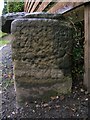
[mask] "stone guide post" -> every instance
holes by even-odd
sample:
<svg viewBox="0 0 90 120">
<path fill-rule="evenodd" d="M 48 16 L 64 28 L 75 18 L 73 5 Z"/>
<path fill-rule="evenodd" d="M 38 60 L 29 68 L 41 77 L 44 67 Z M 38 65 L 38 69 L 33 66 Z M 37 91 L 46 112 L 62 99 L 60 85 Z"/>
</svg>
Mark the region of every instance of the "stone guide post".
<svg viewBox="0 0 90 120">
<path fill-rule="evenodd" d="M 33 100 L 37 100 L 41 99 L 42 100 L 46 100 L 50 98 L 52 96 L 56 96 L 62 94 L 66 94 L 70 92 L 71 90 L 72 85 L 71 70 L 71 64 L 72 40 L 72 27 L 70 24 L 62 15 L 58 14 L 51 14 L 43 13 L 35 14 L 37 13 L 30 14 L 29 12 L 24 18 L 20 18 L 13 21 L 11 25 L 11 31 L 13 36 L 12 45 L 12 55 L 14 67 L 14 73 L 16 89 L 16 93 L 17 101 L 19 104 L 32 101 Z"/>
</svg>

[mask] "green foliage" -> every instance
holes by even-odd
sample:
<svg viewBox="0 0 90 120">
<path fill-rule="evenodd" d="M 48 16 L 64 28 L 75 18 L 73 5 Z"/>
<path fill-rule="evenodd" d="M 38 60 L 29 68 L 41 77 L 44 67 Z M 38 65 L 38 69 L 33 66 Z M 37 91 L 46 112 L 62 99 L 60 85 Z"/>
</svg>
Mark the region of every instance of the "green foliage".
<svg viewBox="0 0 90 120">
<path fill-rule="evenodd" d="M 13 12 L 23 12 L 24 10 L 24 2 L 8 2 L 7 5 L 8 12 L 12 13 Z"/>
<path fill-rule="evenodd" d="M 83 80 L 84 68 L 84 22 L 82 21 L 80 22 L 78 22 L 74 24 L 76 31 L 76 33 L 73 33 L 74 42 L 73 40 L 74 44 L 73 42 L 73 49 L 72 62 L 73 62 L 72 67 L 72 73 L 74 85 L 76 83 L 77 85 L 77 83 L 82 81 Z"/>
<path fill-rule="evenodd" d="M 23 12 L 24 10 L 24 2 L 22 2 L 22 0 L 20 2 L 20 0 L 16 2 L 16 0 L 14 0 L 11 2 L 7 0 L 7 3 L 6 0 L 4 0 L 4 8 L 2 12 L 2 14 L 5 14 L 9 12 L 11 13 L 14 12 Z"/>
<path fill-rule="evenodd" d="M 7 33 L 3 33 L 0 29 L 0 47 L 6 44 L 10 43 L 10 40 L 3 40 L 3 37 L 7 36 Z"/>
<path fill-rule="evenodd" d="M 0 29 L 0 38 L 6 36 L 7 34 L 8 33 L 3 33 Z"/>
<path fill-rule="evenodd" d="M 8 40 L 1 40 L 0 38 L 0 47 L 9 43 L 11 42 Z"/>
<path fill-rule="evenodd" d="M 12 80 L 8 79 L 4 81 L 3 80 L 2 88 L 5 89 L 13 85 L 14 84 L 14 80 L 10 79 Z"/>
<path fill-rule="evenodd" d="M 8 13 L 7 8 L 7 2 L 5 2 L 5 0 L 4 1 L 4 7 L 2 13 L 3 14 L 4 14 Z"/>
</svg>

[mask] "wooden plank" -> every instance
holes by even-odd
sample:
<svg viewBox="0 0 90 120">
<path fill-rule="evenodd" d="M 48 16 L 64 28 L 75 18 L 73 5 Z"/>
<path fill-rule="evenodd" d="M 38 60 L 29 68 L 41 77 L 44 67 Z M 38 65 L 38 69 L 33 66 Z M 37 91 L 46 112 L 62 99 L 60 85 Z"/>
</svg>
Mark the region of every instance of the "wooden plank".
<svg viewBox="0 0 90 120">
<path fill-rule="evenodd" d="M 58 3 L 51 8 L 48 12 L 50 13 L 54 13 L 58 11 L 58 10 L 62 8 L 67 4 L 68 6 L 68 3 L 61 2 L 63 3 Z M 71 3 L 70 2 L 70 4 L 71 4 Z"/>
<path fill-rule="evenodd" d="M 24 0 L 24 11 L 26 12 L 27 0 Z"/>
<path fill-rule="evenodd" d="M 45 2 L 43 1 L 39 8 L 38 7 L 37 12 L 40 12 L 44 10 L 48 5 L 48 3 L 49 5 L 52 0 L 49 0 L 49 2 Z"/>
<path fill-rule="evenodd" d="M 41 0 L 38 0 L 38 2 L 36 1 L 31 10 L 31 12 L 35 12 L 34 11 L 38 5 Z"/>
<path fill-rule="evenodd" d="M 28 0 L 27 3 L 27 13 L 29 11 L 29 7 L 31 3 L 32 0 Z"/>
<path fill-rule="evenodd" d="M 61 12 L 62 13 L 63 12 L 63 13 L 69 10 L 74 8 L 74 7 L 78 6 L 84 3 L 84 2 L 59 2 L 55 4 L 48 12 L 50 12 L 50 13 Z M 30 11 L 33 12 L 41 0 L 37 0 L 35 1 L 35 0 L 28 0 L 27 9 L 26 10 L 28 9 L 28 12 L 30 12 Z M 39 12 L 43 11 L 52 0 L 49 0 L 44 2 L 44 0 L 38 9 L 36 10 Z M 33 5 L 33 2 L 35 2 L 35 5 Z M 30 4 L 31 3 L 31 4 Z M 33 6 L 32 5 L 33 5 Z"/>
<path fill-rule="evenodd" d="M 51 8 L 48 12 L 51 13 L 63 13 L 72 9 L 75 7 L 80 5 L 84 3 L 82 2 L 78 2 L 80 3 L 76 2 L 78 3 L 70 2 L 60 2 L 62 3 L 59 2 Z"/>
<path fill-rule="evenodd" d="M 26 11 L 26 0 L 24 0 L 24 10 L 26 13 L 25 9 Z"/>
<path fill-rule="evenodd" d="M 26 3 L 27 1 L 26 11 L 27 13 L 31 2 L 30 1 L 32 0 L 27 0 Z"/>
<path fill-rule="evenodd" d="M 85 69 L 84 80 L 84 84 L 87 88 L 90 93 L 90 2 L 87 4 L 85 4 L 84 14 L 85 26 L 85 51 L 84 49 L 85 53 L 84 55 L 85 55 L 84 59 L 85 63 Z"/>
<path fill-rule="evenodd" d="M 84 19 L 84 6 L 85 5 L 81 6 L 76 9 L 74 9 L 68 12 L 63 13 L 64 16 L 68 18 L 68 17 L 73 19 L 71 19 L 71 22 L 75 23 L 76 22 L 83 21 Z"/>
<path fill-rule="evenodd" d="M 27 7 L 26 5 L 27 9 L 26 7 L 26 12 L 28 12 L 30 2 L 31 1 L 27 0 Z"/>
<path fill-rule="evenodd" d="M 29 5 L 28 12 L 30 12 L 33 4 L 34 2 L 34 0 L 31 0 L 31 4 Z"/>
<path fill-rule="evenodd" d="M 25 5 L 24 3 L 25 7 L 24 5 L 24 11 L 27 12 L 28 11 L 27 7 L 28 9 L 27 5 L 28 7 L 28 0 L 25 0 Z"/>
</svg>

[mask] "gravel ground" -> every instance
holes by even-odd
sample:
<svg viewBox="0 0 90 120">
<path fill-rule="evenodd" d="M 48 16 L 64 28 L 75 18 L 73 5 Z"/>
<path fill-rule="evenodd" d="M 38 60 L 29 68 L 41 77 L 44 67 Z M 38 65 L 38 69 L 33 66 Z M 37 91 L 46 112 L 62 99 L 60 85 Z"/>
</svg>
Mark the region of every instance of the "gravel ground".
<svg viewBox="0 0 90 120">
<path fill-rule="evenodd" d="M 2 84 L 1 83 L 0 85 L 2 85 L 2 116 L 2 120 L 9 118 L 13 119 L 15 118 L 19 120 L 19 119 L 24 118 L 41 118 L 44 120 L 44 118 L 48 118 L 52 119 L 59 118 L 68 118 L 72 120 L 75 118 L 77 119 L 81 119 L 82 118 L 84 120 L 89 119 L 89 111 L 88 113 L 89 108 L 88 101 L 88 97 L 90 96 L 87 91 L 86 92 L 82 84 L 83 83 L 81 83 L 74 87 L 71 94 L 69 95 L 64 95 L 53 97 L 51 97 L 50 102 L 49 100 L 46 104 L 44 101 L 39 101 L 41 102 L 34 101 L 28 105 L 27 103 L 22 107 L 17 107 L 16 104 L 16 96 L 14 88 L 13 79 L 13 67 L 11 57 L 11 46 L 9 43 L 7 46 L 3 48 L 0 52 L 2 51 L 2 57 L 0 57 L 0 62 L 2 61 L 2 66 L 0 63 L 0 68 L 2 69 Z"/>
</svg>

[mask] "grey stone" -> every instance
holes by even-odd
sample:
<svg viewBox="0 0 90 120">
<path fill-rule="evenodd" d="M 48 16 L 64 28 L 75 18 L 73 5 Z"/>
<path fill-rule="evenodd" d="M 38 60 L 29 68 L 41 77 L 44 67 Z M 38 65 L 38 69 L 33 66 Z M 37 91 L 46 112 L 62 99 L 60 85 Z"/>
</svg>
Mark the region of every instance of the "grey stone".
<svg viewBox="0 0 90 120">
<path fill-rule="evenodd" d="M 37 99 L 42 98 L 43 100 L 43 96 L 47 93 L 49 93 L 49 98 L 50 96 L 59 95 L 65 93 L 65 94 L 71 91 L 72 84 L 71 71 L 71 55 L 70 57 L 72 46 L 72 27 L 68 21 L 64 19 L 62 15 L 51 14 L 43 13 L 32 13 L 34 14 L 29 14 L 22 18 L 14 20 L 11 25 L 11 29 L 13 37 L 12 44 L 12 52 L 13 50 L 12 56 L 13 54 L 14 72 L 16 85 L 16 89 L 17 101 L 20 101 L 20 99 L 25 99 L 25 101 L 33 98 Z M 24 92 L 21 91 L 25 90 L 24 91 Z"/>
<path fill-rule="evenodd" d="M 25 16 L 26 12 L 18 12 L 16 13 L 8 13 L 1 16 L 2 24 L 2 28 L 1 26 L 2 32 L 8 33 L 11 33 L 11 25 L 12 21 L 18 18 L 20 18 L 24 16 Z"/>
<path fill-rule="evenodd" d="M 2 28 L 2 32 L 9 33 L 11 33 L 11 25 L 12 21 L 16 20 L 14 19 L 26 18 L 24 19 L 29 18 L 38 18 L 43 19 L 41 18 L 46 19 L 62 19 L 60 20 L 64 19 L 62 20 L 66 19 L 60 14 L 50 14 L 42 12 L 35 13 L 37 12 L 33 13 L 19 12 L 15 13 L 8 13 L 1 16 L 2 23 L 2 27 L 0 28 Z"/>
<path fill-rule="evenodd" d="M 35 13 L 30 13 L 24 14 L 26 15 L 22 18 L 38 18 L 51 19 L 57 19 L 64 20 L 65 19 L 62 15 L 57 13 L 58 14 L 54 14 L 43 12 L 33 12 Z"/>
</svg>

